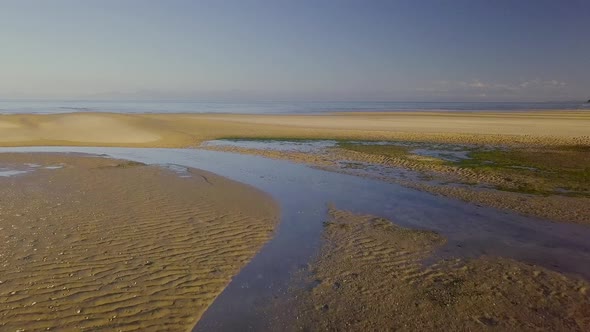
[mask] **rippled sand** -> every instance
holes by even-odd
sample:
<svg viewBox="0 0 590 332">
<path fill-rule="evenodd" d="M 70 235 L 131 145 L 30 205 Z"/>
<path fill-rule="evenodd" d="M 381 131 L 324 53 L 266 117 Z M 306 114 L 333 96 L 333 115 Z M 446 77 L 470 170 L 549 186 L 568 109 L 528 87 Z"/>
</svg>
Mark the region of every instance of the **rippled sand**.
<svg viewBox="0 0 590 332">
<path fill-rule="evenodd" d="M 278 208 L 268 196 L 252 188 L 203 171 L 188 169 L 190 177 L 181 178 L 171 170 L 124 161 L 76 155 L 34 154 L 0 154 L 0 165 L 8 167 L 31 163 L 40 165 L 28 174 L 0 178 L 0 331 L 96 329 L 119 331 L 169 330 L 180 331 L 190 329 L 230 280 L 255 254 L 270 237 L 277 221 Z M 63 165 L 58 169 L 44 169 L 49 165 Z"/>
<path fill-rule="evenodd" d="M 491 329 L 506 331 L 537 330 L 566 331 L 588 331 L 590 327 L 590 285 L 585 281 L 538 267 L 499 257 L 484 257 L 468 260 L 459 259 L 439 261 L 432 265 L 424 265 L 424 260 L 446 241 L 434 232 L 405 229 L 380 218 L 332 209 L 329 220 L 325 225 L 324 242 L 316 260 L 294 280 L 295 289 L 289 299 L 272 304 L 276 314 L 275 329 L 280 330 L 369 331 L 399 330 L 404 331 L 475 331 Z M 292 326 L 284 322 L 295 322 Z"/>
</svg>

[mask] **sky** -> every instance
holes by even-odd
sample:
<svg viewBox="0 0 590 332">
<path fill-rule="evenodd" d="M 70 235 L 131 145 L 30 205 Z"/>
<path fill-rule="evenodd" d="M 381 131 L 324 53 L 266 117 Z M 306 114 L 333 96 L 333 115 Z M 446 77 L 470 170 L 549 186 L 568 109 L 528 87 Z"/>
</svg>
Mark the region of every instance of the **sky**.
<svg viewBox="0 0 590 332">
<path fill-rule="evenodd" d="M 590 96 L 590 0 L 425 0 L 421 1 L 371 0 L 191 0 L 36 0 L 0 0 L 0 99 L 160 99 L 187 100 L 424 101 L 534 101 L 587 100 Z"/>
</svg>

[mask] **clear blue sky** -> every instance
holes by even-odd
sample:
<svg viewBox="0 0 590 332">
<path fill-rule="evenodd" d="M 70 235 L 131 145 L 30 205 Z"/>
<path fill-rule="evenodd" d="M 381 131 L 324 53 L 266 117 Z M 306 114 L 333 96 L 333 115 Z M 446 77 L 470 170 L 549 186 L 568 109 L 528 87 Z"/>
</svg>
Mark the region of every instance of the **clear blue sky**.
<svg viewBox="0 0 590 332">
<path fill-rule="evenodd" d="M 230 1 L 70 0 L 0 0 L 0 98 L 129 98 L 297 100 L 490 100 L 513 101 L 590 99 L 590 0 L 454 0 L 410 1 L 332 0 L 242 0 Z"/>
</svg>

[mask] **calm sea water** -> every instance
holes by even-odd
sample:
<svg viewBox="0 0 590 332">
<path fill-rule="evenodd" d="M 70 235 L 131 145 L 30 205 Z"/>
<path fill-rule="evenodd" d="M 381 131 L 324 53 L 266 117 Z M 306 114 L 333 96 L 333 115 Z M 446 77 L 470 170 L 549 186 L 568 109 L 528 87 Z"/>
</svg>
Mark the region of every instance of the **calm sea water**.
<svg viewBox="0 0 590 332">
<path fill-rule="evenodd" d="M 501 111 L 547 109 L 565 110 L 582 109 L 590 109 L 590 104 L 575 102 L 541 102 L 533 103 L 511 102 L 213 102 L 191 101 L 68 101 L 44 101 L 34 100 L 4 101 L 0 100 L 0 114 L 36 113 L 41 114 L 79 112 L 149 113 L 232 113 L 255 114 L 273 114 L 316 113 L 340 111 L 426 111 L 433 110 L 456 111 L 475 111 L 490 110 Z"/>
</svg>

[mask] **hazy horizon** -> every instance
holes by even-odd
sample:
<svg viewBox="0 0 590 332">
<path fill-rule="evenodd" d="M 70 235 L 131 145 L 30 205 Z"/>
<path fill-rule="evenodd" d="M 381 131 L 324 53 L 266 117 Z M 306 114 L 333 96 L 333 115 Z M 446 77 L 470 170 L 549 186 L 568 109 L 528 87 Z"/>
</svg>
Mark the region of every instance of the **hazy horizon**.
<svg viewBox="0 0 590 332">
<path fill-rule="evenodd" d="M 281 1 L 259 0 L 229 1 L 86 1 L 58 0 L 49 2 L 6 0 L 0 13 L 0 39 L 5 47 L 0 54 L 0 100 L 37 100 L 276 101 L 498 102 L 586 101 L 590 96 L 590 77 L 584 70 L 590 67 L 590 44 L 586 43 L 590 22 L 585 16 L 590 10 L 589 1 L 455 1 L 446 4 L 439 1 Z"/>
<path fill-rule="evenodd" d="M 499 99 L 495 100 L 477 99 L 472 100 L 466 99 L 461 100 L 451 99 L 440 99 L 436 98 L 419 100 L 386 100 L 378 99 L 358 100 L 316 99 L 272 99 L 250 98 L 233 98 L 229 96 L 222 98 L 184 98 L 180 97 L 156 98 L 148 96 L 144 97 L 123 97 L 115 95 L 116 96 L 92 97 L 88 98 L 82 97 L 45 97 L 3 98 L 0 95 L 0 102 L 119 102 L 121 103 L 132 102 L 193 103 L 291 103 L 391 103 L 446 103 L 451 104 L 472 103 L 491 104 L 495 103 L 499 104 L 503 103 L 526 104 L 561 103 L 565 103 L 588 104 L 588 99 L 582 98 L 576 100 L 572 99 L 532 100 L 503 100 Z"/>
</svg>

